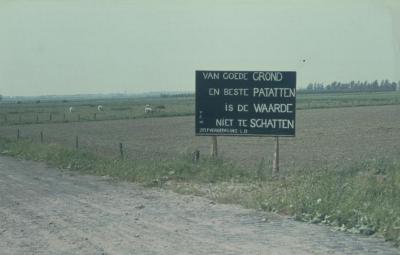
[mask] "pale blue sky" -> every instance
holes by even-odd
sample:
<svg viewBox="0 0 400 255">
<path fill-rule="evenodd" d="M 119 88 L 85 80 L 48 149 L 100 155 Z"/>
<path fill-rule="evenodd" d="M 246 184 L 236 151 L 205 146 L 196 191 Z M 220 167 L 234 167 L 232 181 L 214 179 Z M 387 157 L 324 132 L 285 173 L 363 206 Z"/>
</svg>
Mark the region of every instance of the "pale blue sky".
<svg viewBox="0 0 400 255">
<path fill-rule="evenodd" d="M 236 1 L 212 0 L 192 1 L 174 0 L 144 1 L 68 0 L 38 1 L 0 0 L 0 95 L 32 95 L 122 92 L 134 93 L 165 90 L 194 91 L 195 70 L 201 69 L 224 70 L 293 70 L 298 72 L 298 87 L 304 87 L 310 82 L 320 82 L 386 79 L 400 81 L 400 1 L 364 0 L 258 0 Z"/>
</svg>

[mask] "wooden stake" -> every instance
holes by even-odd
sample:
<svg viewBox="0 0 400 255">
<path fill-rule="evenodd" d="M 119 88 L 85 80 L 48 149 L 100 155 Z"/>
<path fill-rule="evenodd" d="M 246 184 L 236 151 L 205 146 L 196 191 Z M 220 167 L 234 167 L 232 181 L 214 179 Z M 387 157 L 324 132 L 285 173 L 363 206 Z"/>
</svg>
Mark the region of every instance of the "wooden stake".
<svg viewBox="0 0 400 255">
<path fill-rule="evenodd" d="M 200 151 L 198 150 L 194 150 L 196 151 L 192 152 L 192 160 L 195 164 L 196 163 L 199 161 L 200 157 Z"/>
<path fill-rule="evenodd" d="M 75 148 L 78 149 L 79 147 L 79 141 L 78 136 L 76 136 L 75 143 Z"/>
<path fill-rule="evenodd" d="M 275 145 L 275 150 L 273 158 L 273 167 L 272 171 L 273 175 L 275 175 L 279 173 L 279 137 L 275 137 L 276 144 Z"/>
<path fill-rule="evenodd" d="M 124 159 L 123 146 L 122 142 L 121 144 L 120 142 L 119 145 L 120 155 L 121 159 Z"/>
<path fill-rule="evenodd" d="M 211 157 L 213 158 L 217 158 L 218 154 L 218 149 L 217 136 L 212 136 L 212 140 L 211 153 Z"/>
<path fill-rule="evenodd" d="M 40 141 L 43 145 L 43 131 L 41 131 L 40 134 Z"/>
<path fill-rule="evenodd" d="M 17 132 L 17 140 L 19 140 L 20 136 L 20 129 L 18 127 Z"/>
<path fill-rule="evenodd" d="M 94 120 L 98 119 L 97 118 L 96 114 L 97 115 L 98 114 L 94 113 Z"/>
</svg>

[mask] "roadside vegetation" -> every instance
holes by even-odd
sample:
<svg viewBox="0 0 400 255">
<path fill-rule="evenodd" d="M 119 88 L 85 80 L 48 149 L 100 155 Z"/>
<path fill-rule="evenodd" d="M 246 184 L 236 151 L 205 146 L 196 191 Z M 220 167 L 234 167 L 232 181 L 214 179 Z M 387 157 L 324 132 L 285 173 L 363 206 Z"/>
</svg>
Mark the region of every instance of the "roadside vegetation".
<svg viewBox="0 0 400 255">
<path fill-rule="evenodd" d="M 367 160 L 356 164 L 345 166 L 341 169 L 314 169 L 294 171 L 278 178 L 272 176 L 270 170 L 263 167 L 250 171 L 222 161 L 204 158 L 198 162 L 193 162 L 190 155 L 184 155 L 180 158 L 169 161 L 134 161 L 105 159 L 82 151 L 68 149 L 55 144 L 37 144 L 25 139 L 17 141 L 4 138 L 0 138 L 0 154 L 46 162 L 50 165 L 87 174 L 113 177 L 120 180 L 137 182 L 147 186 L 155 186 L 169 188 L 181 193 L 205 196 L 222 203 L 237 203 L 249 208 L 261 209 L 291 216 L 298 220 L 334 226 L 339 231 L 346 231 L 368 235 L 378 234 L 400 246 L 400 161 L 388 159 L 376 160 Z"/>
</svg>

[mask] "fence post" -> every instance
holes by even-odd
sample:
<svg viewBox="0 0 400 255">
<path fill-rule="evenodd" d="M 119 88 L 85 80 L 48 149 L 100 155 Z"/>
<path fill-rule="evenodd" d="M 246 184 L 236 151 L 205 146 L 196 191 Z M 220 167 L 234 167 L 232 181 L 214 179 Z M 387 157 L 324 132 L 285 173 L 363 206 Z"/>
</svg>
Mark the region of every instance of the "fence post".
<svg viewBox="0 0 400 255">
<path fill-rule="evenodd" d="M 218 149 L 217 136 L 212 136 L 212 140 L 211 153 L 211 157 L 213 158 L 217 158 L 218 154 Z"/>
<path fill-rule="evenodd" d="M 44 137 L 43 136 L 43 131 L 41 131 L 40 134 L 40 141 L 42 145 L 43 143 L 44 138 L 43 140 Z"/>
<path fill-rule="evenodd" d="M 275 151 L 273 157 L 273 164 L 272 171 L 273 175 L 277 175 L 279 172 L 279 137 L 275 137 L 275 143 L 276 141 L 275 147 Z"/>
<path fill-rule="evenodd" d="M 124 159 L 123 146 L 123 144 L 121 143 L 119 143 L 119 147 L 120 155 L 121 159 Z"/>
<path fill-rule="evenodd" d="M 199 161 L 200 157 L 200 152 L 199 150 L 195 150 L 192 154 L 192 160 L 195 164 L 196 163 Z"/>
<path fill-rule="evenodd" d="M 94 120 L 98 119 L 97 118 L 96 114 L 97 115 L 98 114 L 94 113 Z"/>
<path fill-rule="evenodd" d="M 78 149 L 79 147 L 79 140 L 77 135 L 75 138 L 75 149 Z"/>
<path fill-rule="evenodd" d="M 52 114 L 50 113 L 49 117 L 49 121 L 52 121 Z"/>
<path fill-rule="evenodd" d="M 18 127 L 17 132 L 17 140 L 21 139 L 20 138 L 20 129 Z"/>
<path fill-rule="evenodd" d="M 36 114 L 36 122 L 39 122 L 39 116 L 40 115 Z"/>
</svg>

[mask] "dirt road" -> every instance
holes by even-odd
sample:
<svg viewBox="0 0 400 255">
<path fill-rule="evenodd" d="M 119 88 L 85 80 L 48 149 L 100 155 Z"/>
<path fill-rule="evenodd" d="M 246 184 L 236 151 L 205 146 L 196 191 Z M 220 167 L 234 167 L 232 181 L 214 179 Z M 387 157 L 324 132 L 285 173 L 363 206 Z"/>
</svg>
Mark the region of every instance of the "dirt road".
<svg viewBox="0 0 400 255">
<path fill-rule="evenodd" d="M 327 227 L 296 222 L 286 218 L 257 211 L 244 209 L 237 206 L 215 204 L 206 199 L 192 196 L 182 196 L 169 191 L 144 188 L 132 183 L 117 182 L 106 178 L 80 175 L 47 167 L 43 164 L 0 156 L 0 254 L 400 254 L 399 250 L 377 238 L 354 235 L 334 231 Z"/>
</svg>

